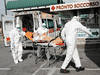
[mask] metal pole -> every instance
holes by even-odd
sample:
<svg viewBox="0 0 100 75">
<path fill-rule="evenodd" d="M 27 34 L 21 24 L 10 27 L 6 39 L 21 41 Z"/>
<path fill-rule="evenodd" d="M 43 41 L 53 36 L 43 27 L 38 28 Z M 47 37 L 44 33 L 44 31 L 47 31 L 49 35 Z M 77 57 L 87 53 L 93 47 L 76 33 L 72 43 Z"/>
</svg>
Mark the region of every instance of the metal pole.
<svg viewBox="0 0 100 75">
<path fill-rule="evenodd" d="M 7 15 L 6 4 L 6 0 L 4 0 L 5 10 L 5 15 Z"/>
</svg>

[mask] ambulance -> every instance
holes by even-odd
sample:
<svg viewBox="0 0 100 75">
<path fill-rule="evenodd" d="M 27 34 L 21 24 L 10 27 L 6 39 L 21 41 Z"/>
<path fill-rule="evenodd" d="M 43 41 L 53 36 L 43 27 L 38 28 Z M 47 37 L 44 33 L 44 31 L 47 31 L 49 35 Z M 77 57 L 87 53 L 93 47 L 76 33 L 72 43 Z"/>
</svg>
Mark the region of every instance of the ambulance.
<svg viewBox="0 0 100 75">
<path fill-rule="evenodd" d="M 18 21 L 21 26 L 21 30 L 25 31 L 26 30 L 31 32 L 35 32 L 36 31 L 38 27 L 42 25 L 42 23 L 45 23 L 46 25 L 46 29 L 47 27 L 49 34 L 48 32 L 48 36 L 54 37 L 59 36 L 61 25 L 60 21 L 59 20 L 59 15 L 54 15 L 45 13 L 38 11 L 29 11 L 25 12 L 17 12 L 13 15 L 2 15 L 2 21 L 3 33 L 4 45 L 5 47 L 10 46 L 10 38 L 9 33 L 14 27 L 15 29 L 16 21 L 17 23 L 16 18 L 19 17 L 19 21 Z M 32 44 L 32 40 L 31 42 L 28 38 L 25 37 L 22 37 L 23 46 L 25 47 L 29 46 L 33 46 Z M 41 21 L 41 22 L 38 21 L 42 20 Z"/>
</svg>

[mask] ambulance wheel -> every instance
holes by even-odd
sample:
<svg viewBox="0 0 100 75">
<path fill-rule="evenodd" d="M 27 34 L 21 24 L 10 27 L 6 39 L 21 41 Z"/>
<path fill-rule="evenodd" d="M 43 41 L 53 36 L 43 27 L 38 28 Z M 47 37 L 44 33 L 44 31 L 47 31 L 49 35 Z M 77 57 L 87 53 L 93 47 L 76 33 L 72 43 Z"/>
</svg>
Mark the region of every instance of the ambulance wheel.
<svg viewBox="0 0 100 75">
<path fill-rule="evenodd" d="M 4 47 L 8 47 L 5 45 L 5 40 L 4 39 L 6 38 L 3 37 L 3 38 Z"/>
<path fill-rule="evenodd" d="M 26 50 L 27 48 L 27 46 L 23 46 L 23 49 Z"/>
</svg>

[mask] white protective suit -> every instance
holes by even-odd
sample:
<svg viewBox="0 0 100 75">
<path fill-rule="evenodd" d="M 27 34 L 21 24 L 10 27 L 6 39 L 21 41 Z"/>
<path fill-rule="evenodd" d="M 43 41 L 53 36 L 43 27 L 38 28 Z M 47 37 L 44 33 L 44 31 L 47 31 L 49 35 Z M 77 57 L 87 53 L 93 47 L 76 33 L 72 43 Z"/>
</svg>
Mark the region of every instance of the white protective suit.
<svg viewBox="0 0 100 75">
<path fill-rule="evenodd" d="M 44 33 L 48 33 L 48 29 L 44 27 L 47 25 L 44 23 L 43 22 L 42 26 L 41 26 L 34 32 L 37 33 L 40 35 L 42 35 Z M 37 56 L 40 57 L 40 51 L 42 49 L 38 46 L 37 52 Z M 46 54 L 48 59 L 49 57 L 50 59 L 50 55 L 48 50 Z M 37 38 L 41 40 L 46 36 L 44 36 L 40 37 L 42 38 Z M 33 39 L 34 41 L 34 38 Z"/>
<path fill-rule="evenodd" d="M 12 54 L 15 64 L 19 63 L 18 62 L 18 61 L 21 62 L 24 61 L 20 58 L 22 58 L 22 54 L 23 50 L 22 47 L 21 36 L 24 36 L 25 34 L 26 33 L 20 30 L 20 25 L 16 25 L 16 26 L 17 27 L 10 31 L 11 47 Z M 18 26 L 18 30 L 17 28 Z"/>
<path fill-rule="evenodd" d="M 75 15 L 72 19 L 72 20 L 65 24 L 65 26 L 62 31 L 61 34 L 62 38 L 66 41 L 67 49 L 66 57 L 61 67 L 63 69 L 65 69 L 68 65 L 72 58 L 73 58 L 75 63 L 76 67 L 81 67 L 81 64 L 78 52 L 76 44 L 77 43 L 76 40 L 77 42 L 76 36 L 77 38 L 77 33 L 78 29 L 83 31 L 90 35 L 92 35 L 90 31 L 78 21 L 76 20 L 78 19 Z"/>
<path fill-rule="evenodd" d="M 44 33 L 48 33 L 48 29 L 46 28 L 46 24 L 44 23 L 43 22 L 42 26 L 41 26 L 34 32 L 37 33 L 40 35 L 42 35 Z"/>
<path fill-rule="evenodd" d="M 33 33 L 39 33 L 37 34 L 42 35 L 44 33 L 48 33 L 48 29 L 44 27 L 47 25 L 44 23 L 43 22 L 42 26 L 41 26 Z M 33 41 L 41 40 L 46 36 L 40 36 L 42 37 L 37 36 L 33 38 Z"/>
</svg>

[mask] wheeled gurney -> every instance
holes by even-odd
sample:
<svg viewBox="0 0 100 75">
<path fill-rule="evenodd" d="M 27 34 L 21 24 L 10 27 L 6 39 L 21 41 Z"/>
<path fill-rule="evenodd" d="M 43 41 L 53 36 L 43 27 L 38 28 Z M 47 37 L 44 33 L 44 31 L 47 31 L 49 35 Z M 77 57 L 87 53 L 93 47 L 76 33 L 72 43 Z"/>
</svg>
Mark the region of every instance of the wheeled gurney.
<svg viewBox="0 0 100 75">
<path fill-rule="evenodd" d="M 48 41 L 49 40 L 38 40 L 34 41 L 33 40 L 33 36 L 32 38 L 33 34 L 34 33 L 28 32 L 26 32 L 25 36 L 31 40 L 32 41 L 34 42 L 33 43 L 33 47 L 37 47 L 36 46 L 44 49 L 45 52 L 43 53 L 46 54 L 48 52 L 50 52 L 49 48 L 52 47 L 54 47 L 54 55 L 55 61 L 57 59 L 56 56 L 56 55 L 58 51 L 60 56 L 61 55 L 63 51 L 63 49 L 61 48 L 65 47 L 65 43 L 61 42 L 63 43 L 59 43 L 55 44 L 52 42 L 59 37 L 58 36 Z M 50 63 L 50 60 L 48 55 L 46 55 L 47 59 L 47 64 L 49 67 Z M 38 57 L 36 55 L 35 63 L 37 63 Z M 59 50 L 56 50 L 57 47 Z M 42 60 L 42 55 L 41 58 Z"/>
</svg>

